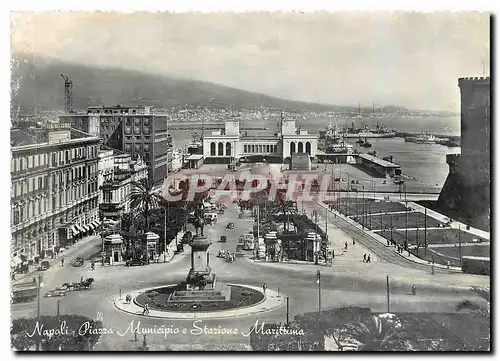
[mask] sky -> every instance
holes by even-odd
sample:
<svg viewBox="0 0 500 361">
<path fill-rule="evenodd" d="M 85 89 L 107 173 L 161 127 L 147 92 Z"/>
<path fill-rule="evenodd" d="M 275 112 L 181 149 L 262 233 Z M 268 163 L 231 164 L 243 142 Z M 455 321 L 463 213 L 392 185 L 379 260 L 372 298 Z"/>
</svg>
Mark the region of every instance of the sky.
<svg viewBox="0 0 500 361">
<path fill-rule="evenodd" d="M 489 75 L 490 37 L 489 14 L 474 12 L 455 12 L 427 13 L 407 12 L 273 13 L 267 12 L 237 13 L 151 13 L 80 12 L 26 13 L 16 12 L 11 15 L 11 44 L 13 52 L 34 53 L 80 64 L 124 68 L 177 77 L 208 81 L 288 99 L 342 105 L 392 105 L 418 109 L 458 111 L 460 102 L 457 77 Z"/>
</svg>

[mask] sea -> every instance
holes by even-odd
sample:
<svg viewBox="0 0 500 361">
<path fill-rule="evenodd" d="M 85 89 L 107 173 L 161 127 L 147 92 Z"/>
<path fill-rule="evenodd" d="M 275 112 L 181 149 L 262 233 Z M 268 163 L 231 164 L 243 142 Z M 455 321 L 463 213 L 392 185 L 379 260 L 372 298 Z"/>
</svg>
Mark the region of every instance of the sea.
<svg viewBox="0 0 500 361">
<path fill-rule="evenodd" d="M 460 154 L 460 147 L 449 147 L 437 144 L 421 144 L 405 142 L 403 138 L 396 137 L 388 138 L 369 139 L 372 147 L 368 149 L 362 148 L 361 152 L 374 151 L 378 157 L 392 156 L 394 163 L 401 165 L 403 174 L 427 185 L 442 187 L 449 172 L 449 167 L 446 162 L 446 154 Z M 385 117 L 376 119 L 367 119 L 364 123 L 370 128 L 374 127 L 377 121 L 381 125 L 402 133 L 420 133 L 425 132 L 447 136 L 460 136 L 460 115 L 453 116 L 425 116 Z M 318 134 L 318 130 L 325 129 L 330 124 L 335 125 L 340 129 L 345 126 L 350 126 L 353 120 L 340 120 L 324 117 L 311 119 L 297 119 L 297 126 L 308 129 L 309 133 Z M 247 135 L 272 135 L 277 129 L 279 118 L 274 119 L 254 119 L 242 121 L 244 127 L 268 127 L 270 130 L 249 130 Z M 172 134 L 174 147 L 182 148 L 192 141 L 192 131 L 172 130 Z M 347 140 L 354 145 L 357 138 Z M 205 131 L 206 135 L 212 131 Z M 199 129 L 197 134 L 201 134 Z"/>
</svg>

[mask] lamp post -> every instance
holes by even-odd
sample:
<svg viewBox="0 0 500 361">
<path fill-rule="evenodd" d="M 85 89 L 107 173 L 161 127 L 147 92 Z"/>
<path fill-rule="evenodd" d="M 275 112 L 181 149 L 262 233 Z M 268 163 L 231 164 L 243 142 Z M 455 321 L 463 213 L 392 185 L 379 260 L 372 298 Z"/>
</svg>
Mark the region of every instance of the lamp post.
<svg viewBox="0 0 500 361">
<path fill-rule="evenodd" d="M 41 292 L 41 287 L 43 287 L 43 276 L 41 272 L 39 272 L 36 280 L 37 286 L 37 323 L 40 325 L 41 308 L 40 304 Z M 36 350 L 39 351 L 40 347 L 40 335 L 38 335 L 36 339 Z"/>
<path fill-rule="evenodd" d="M 317 275 L 318 293 L 318 320 L 321 314 L 321 273 L 318 269 L 316 275 Z"/>
<path fill-rule="evenodd" d="M 102 265 L 104 268 L 105 262 L 105 255 L 104 236 L 104 225 L 103 221 L 104 221 L 102 214 L 101 213 L 100 218 L 101 223 L 100 226 L 101 245 L 102 249 L 101 250 L 101 257 Z"/>
<path fill-rule="evenodd" d="M 315 235 L 315 254 L 314 252 L 315 265 L 319 264 L 318 263 L 318 228 L 317 215 L 317 211 L 315 210 L 314 209 L 313 213 L 315 225 L 316 230 Z"/>
</svg>

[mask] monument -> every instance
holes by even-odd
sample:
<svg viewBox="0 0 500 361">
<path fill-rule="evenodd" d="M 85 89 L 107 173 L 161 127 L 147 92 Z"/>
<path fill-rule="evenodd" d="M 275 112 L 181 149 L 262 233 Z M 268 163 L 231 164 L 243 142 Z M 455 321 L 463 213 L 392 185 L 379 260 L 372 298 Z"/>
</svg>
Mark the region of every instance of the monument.
<svg viewBox="0 0 500 361">
<path fill-rule="evenodd" d="M 231 287 L 224 284 L 216 284 L 216 276 L 210 266 L 210 254 L 208 249 L 212 243 L 204 236 L 195 236 L 193 240 L 190 244 L 191 250 L 191 267 L 189 271 L 185 282 L 179 285 L 178 289 L 170 295 L 167 302 L 198 302 L 229 301 L 231 293 Z"/>
</svg>

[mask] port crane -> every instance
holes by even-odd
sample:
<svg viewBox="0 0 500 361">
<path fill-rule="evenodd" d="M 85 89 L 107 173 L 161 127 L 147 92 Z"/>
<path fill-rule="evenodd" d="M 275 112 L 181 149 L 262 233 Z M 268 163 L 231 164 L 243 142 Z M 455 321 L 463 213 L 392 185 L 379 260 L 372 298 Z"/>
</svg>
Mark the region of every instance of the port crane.
<svg viewBox="0 0 500 361">
<path fill-rule="evenodd" d="M 72 95 L 73 83 L 71 79 L 63 74 L 60 74 L 60 75 L 64 81 L 65 89 L 64 97 L 65 103 L 65 112 L 68 113 L 73 113 Z"/>
</svg>

